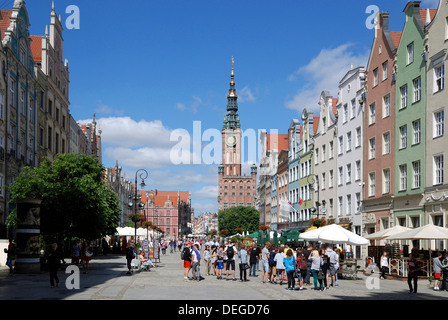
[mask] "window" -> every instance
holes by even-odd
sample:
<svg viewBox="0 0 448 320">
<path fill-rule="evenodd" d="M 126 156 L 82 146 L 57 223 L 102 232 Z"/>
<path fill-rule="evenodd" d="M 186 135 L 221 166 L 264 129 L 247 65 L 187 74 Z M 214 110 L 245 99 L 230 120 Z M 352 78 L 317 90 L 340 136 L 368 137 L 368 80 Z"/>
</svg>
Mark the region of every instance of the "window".
<svg viewBox="0 0 448 320">
<path fill-rule="evenodd" d="M 360 193 L 356 193 L 355 195 L 356 203 L 356 213 L 362 212 L 361 211 L 361 195 Z"/>
<path fill-rule="evenodd" d="M 413 80 L 414 102 L 417 102 L 421 100 L 421 78 L 419 77 Z"/>
<path fill-rule="evenodd" d="M 351 164 L 347 164 L 346 167 L 346 183 L 351 183 Z"/>
<path fill-rule="evenodd" d="M 371 138 L 369 141 L 369 159 L 374 159 L 376 155 L 376 143 L 375 138 Z"/>
<path fill-rule="evenodd" d="M 444 156 L 443 154 L 441 155 L 435 155 L 433 158 L 433 166 L 434 164 L 433 173 L 433 184 L 435 185 L 439 185 L 444 183 Z"/>
<path fill-rule="evenodd" d="M 333 186 L 333 176 L 334 178 L 333 170 L 330 170 L 329 173 L 329 188 L 332 188 Z"/>
<path fill-rule="evenodd" d="M 417 120 L 412 123 L 413 127 L 413 144 L 419 144 L 421 139 L 421 124 L 420 120 L 421 119 Z"/>
<path fill-rule="evenodd" d="M 400 178 L 399 190 L 402 191 L 406 190 L 407 186 L 407 165 L 405 164 L 399 166 L 399 180 Z"/>
<path fill-rule="evenodd" d="M 383 169 L 383 194 L 387 194 L 390 193 L 390 169 Z"/>
<path fill-rule="evenodd" d="M 351 149 L 351 132 L 348 132 L 347 135 L 347 142 L 346 151 L 350 151 Z"/>
<path fill-rule="evenodd" d="M 374 82 L 373 86 L 377 86 L 378 84 L 378 69 L 377 67 L 374 71 L 373 69 L 373 75 L 374 79 L 373 84 Z"/>
<path fill-rule="evenodd" d="M 384 118 L 390 116 L 390 94 L 389 94 L 383 97 L 383 113 L 382 117 Z"/>
<path fill-rule="evenodd" d="M 412 163 L 413 171 L 413 188 L 420 188 L 421 184 L 421 168 L 420 161 L 416 161 Z"/>
<path fill-rule="evenodd" d="M 387 79 L 388 77 L 388 61 L 387 61 L 383 63 L 382 66 L 383 75 L 382 79 L 383 81 Z"/>
<path fill-rule="evenodd" d="M 25 100 L 25 90 L 21 89 L 20 92 L 20 110 L 23 115 L 26 115 Z"/>
<path fill-rule="evenodd" d="M 444 110 L 440 110 L 442 111 L 435 112 L 433 117 L 434 127 L 433 137 L 436 138 L 444 135 Z"/>
<path fill-rule="evenodd" d="M 333 216 L 334 212 L 333 207 L 334 209 L 333 199 L 329 199 L 329 212 L 330 216 Z"/>
<path fill-rule="evenodd" d="M 344 168 L 340 167 L 338 169 L 338 185 L 342 185 L 343 177 L 343 169 Z"/>
<path fill-rule="evenodd" d="M 369 197 L 371 197 L 375 196 L 376 183 L 376 179 L 375 174 L 374 172 L 370 173 L 369 174 Z"/>
<path fill-rule="evenodd" d="M 344 104 L 343 109 L 343 123 L 347 122 L 348 120 L 348 105 L 346 104 Z"/>
<path fill-rule="evenodd" d="M 338 216 L 341 216 L 343 211 L 343 199 L 342 197 L 338 197 Z"/>
<path fill-rule="evenodd" d="M 319 150 L 317 147 L 315 150 L 315 158 L 314 156 L 315 161 L 315 165 L 319 163 Z"/>
<path fill-rule="evenodd" d="M 405 85 L 400 88 L 401 101 L 400 108 L 401 109 L 408 107 L 407 106 L 407 85 Z"/>
<path fill-rule="evenodd" d="M 360 147 L 361 145 L 361 128 L 359 127 L 357 128 L 356 129 L 356 142 L 355 147 Z"/>
<path fill-rule="evenodd" d="M 16 84 L 15 80 L 11 79 L 10 84 L 10 91 L 9 102 L 11 106 L 15 108 L 16 107 L 15 102 L 16 102 L 15 93 Z"/>
<path fill-rule="evenodd" d="M 400 130 L 400 149 L 406 148 L 407 146 L 407 126 L 405 125 L 403 126 L 401 126 L 399 130 Z"/>
<path fill-rule="evenodd" d="M 351 195 L 347 195 L 346 198 L 347 203 L 346 205 L 346 209 L 347 207 L 346 211 L 348 215 L 351 215 Z"/>
<path fill-rule="evenodd" d="M 356 99 L 352 99 L 351 102 L 351 118 L 354 118 L 356 115 Z"/>
<path fill-rule="evenodd" d="M 330 141 L 329 144 L 329 159 L 332 159 L 334 156 L 334 146 L 333 141 Z"/>
<path fill-rule="evenodd" d="M 326 187 L 326 174 L 324 173 L 322 173 L 322 180 L 321 178 L 322 182 L 322 187 L 321 187 L 323 191 Z"/>
<path fill-rule="evenodd" d="M 437 92 L 438 92 L 444 89 L 444 76 L 445 70 L 444 65 L 440 65 L 442 66 L 435 67 L 434 70 L 435 74 L 434 75 L 434 93 Z"/>
<path fill-rule="evenodd" d="M 390 146 L 390 132 L 387 132 L 383 134 L 383 155 L 388 154 L 390 154 L 391 147 Z"/>
<path fill-rule="evenodd" d="M 361 179 L 361 161 L 359 160 L 358 159 L 355 163 L 355 171 L 356 169 L 355 176 L 355 181 L 357 181 Z"/>
<path fill-rule="evenodd" d="M 369 125 L 374 124 L 376 120 L 376 105 L 377 104 L 373 103 L 369 106 Z"/>
<path fill-rule="evenodd" d="M 407 46 L 407 64 L 409 64 L 413 62 L 414 60 L 414 45 L 412 42 L 411 44 Z"/>
<path fill-rule="evenodd" d="M 339 144 L 339 148 L 338 153 L 340 156 L 343 152 L 343 138 L 341 135 L 338 140 Z"/>
</svg>

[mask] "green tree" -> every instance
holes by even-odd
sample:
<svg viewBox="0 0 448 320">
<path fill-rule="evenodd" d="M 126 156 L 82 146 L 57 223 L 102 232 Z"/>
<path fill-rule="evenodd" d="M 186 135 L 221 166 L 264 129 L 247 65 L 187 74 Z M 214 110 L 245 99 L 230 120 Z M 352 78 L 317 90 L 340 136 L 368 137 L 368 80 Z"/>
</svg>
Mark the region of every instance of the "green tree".
<svg viewBox="0 0 448 320">
<path fill-rule="evenodd" d="M 258 230 L 260 213 L 255 209 L 251 207 L 244 207 L 240 206 L 221 210 L 218 215 L 218 222 L 219 230 L 226 229 L 229 231 L 229 236 L 237 234 L 236 228 L 242 228 L 244 232 L 252 233 Z"/>
<path fill-rule="evenodd" d="M 47 159 L 37 168 L 26 167 L 19 175 L 10 187 L 12 195 L 11 202 L 24 198 L 34 198 L 42 200 L 41 209 L 41 233 L 45 236 L 51 236 L 57 240 L 77 238 L 88 240 L 94 240 L 112 234 L 118 225 L 120 213 L 119 201 L 117 195 L 107 187 L 103 179 L 104 168 L 95 157 L 74 153 L 70 154 L 61 154 L 52 162 Z"/>
</svg>

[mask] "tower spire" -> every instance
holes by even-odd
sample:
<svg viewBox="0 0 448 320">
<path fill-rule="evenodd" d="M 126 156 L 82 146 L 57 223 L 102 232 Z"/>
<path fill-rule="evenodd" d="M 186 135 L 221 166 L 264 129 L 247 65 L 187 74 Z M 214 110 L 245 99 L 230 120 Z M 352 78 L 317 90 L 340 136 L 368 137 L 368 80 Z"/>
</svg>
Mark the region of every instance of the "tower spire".
<svg viewBox="0 0 448 320">
<path fill-rule="evenodd" d="M 232 56 L 232 68 L 230 86 L 229 92 L 227 96 L 228 103 L 227 106 L 227 112 L 226 116 L 224 120 L 224 127 L 227 128 L 238 128 L 240 127 L 238 114 L 237 96 L 235 88 L 234 73 L 234 59 Z"/>
</svg>

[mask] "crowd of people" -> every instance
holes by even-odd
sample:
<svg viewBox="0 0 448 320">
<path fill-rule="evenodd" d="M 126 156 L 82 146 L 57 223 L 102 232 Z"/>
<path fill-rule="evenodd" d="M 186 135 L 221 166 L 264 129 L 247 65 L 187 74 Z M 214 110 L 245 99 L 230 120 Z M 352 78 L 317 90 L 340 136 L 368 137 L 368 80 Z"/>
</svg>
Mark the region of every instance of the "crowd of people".
<svg viewBox="0 0 448 320">
<path fill-rule="evenodd" d="M 190 241 L 185 243 L 185 247 L 182 251 L 181 256 L 184 268 L 184 281 L 200 281 L 206 279 L 202 276 L 200 268 L 202 260 L 204 261 L 205 271 L 205 276 L 214 276 L 217 280 L 237 281 L 236 272 L 236 261 L 238 261 L 239 281 L 244 282 L 249 281 L 247 277 L 258 277 L 255 271 L 261 271 L 261 282 L 273 284 L 286 285 L 288 290 L 303 290 L 305 286 L 310 286 L 315 290 L 323 291 L 338 285 L 337 271 L 339 267 L 340 248 L 333 249 L 331 245 L 318 247 L 309 246 L 305 248 L 291 248 L 287 245 L 275 246 L 268 242 L 262 247 L 258 245 L 247 246 L 240 244 L 238 246 L 230 242 L 222 244 L 211 241 L 204 243 Z M 191 277 L 188 276 L 191 270 Z"/>
</svg>

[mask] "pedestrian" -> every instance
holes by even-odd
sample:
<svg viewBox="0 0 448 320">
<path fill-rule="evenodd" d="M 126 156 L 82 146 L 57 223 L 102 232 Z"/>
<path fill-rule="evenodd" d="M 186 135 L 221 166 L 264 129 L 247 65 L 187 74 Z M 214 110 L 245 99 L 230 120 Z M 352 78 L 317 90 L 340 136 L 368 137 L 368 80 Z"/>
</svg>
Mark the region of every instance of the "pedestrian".
<svg viewBox="0 0 448 320">
<path fill-rule="evenodd" d="M 331 286 L 333 286 L 333 284 L 336 288 L 338 285 L 338 275 L 339 265 L 339 261 L 338 257 L 340 256 L 340 252 L 341 253 L 339 248 L 338 247 L 335 251 L 337 256 L 336 262 L 334 265 L 334 276 L 335 277 L 331 276 L 331 271 L 330 269 L 331 282 Z M 334 279 L 334 284 L 333 281 L 333 277 Z M 331 269 L 331 264 L 330 267 Z"/>
<path fill-rule="evenodd" d="M 278 251 L 277 248 L 273 247 L 272 246 L 271 251 L 269 254 L 269 279 L 271 284 L 276 284 L 276 263 L 274 259 Z"/>
<path fill-rule="evenodd" d="M 444 258 L 442 261 L 442 265 L 445 267 L 442 267 L 442 286 L 441 290 L 445 290 L 448 291 L 447 283 L 448 271 L 448 253 L 446 253 L 444 254 Z"/>
<path fill-rule="evenodd" d="M 442 257 L 442 253 L 441 252 L 437 252 L 435 257 L 433 259 L 433 268 L 435 283 L 434 287 L 434 291 L 438 291 L 440 290 L 439 285 L 440 277 L 441 279 L 442 268 L 447 267 L 447 266 L 442 265 L 442 260 L 441 262 Z"/>
<path fill-rule="evenodd" d="M 258 260 L 260 254 L 258 246 L 255 245 L 251 248 L 250 253 L 249 263 L 250 263 L 249 277 L 256 277 L 256 272 Z"/>
<path fill-rule="evenodd" d="M 76 239 L 72 247 L 72 255 L 71 264 L 78 265 L 80 260 L 80 251 L 81 249 L 79 245 L 79 241 L 77 240 Z"/>
<path fill-rule="evenodd" d="M 188 276 L 188 274 L 191 268 L 191 243 L 189 242 L 188 241 L 185 245 L 185 246 L 182 251 L 181 257 L 184 263 L 184 281 L 189 281 Z"/>
<path fill-rule="evenodd" d="M 243 244 L 238 252 L 238 256 L 240 273 L 240 281 L 243 282 L 247 282 L 247 269 L 249 269 L 248 260 L 248 253 L 244 245 Z"/>
<path fill-rule="evenodd" d="M 421 269 L 421 262 L 417 260 L 415 255 L 411 252 L 410 258 L 408 262 L 408 280 L 407 280 L 409 288 L 409 293 L 417 293 L 418 276 Z M 411 286 L 413 282 L 414 286 Z"/>
<path fill-rule="evenodd" d="M 235 276 L 235 254 L 236 256 L 238 252 L 237 251 L 233 244 L 234 243 L 229 243 L 229 244 L 225 250 L 226 255 L 227 259 L 226 266 L 226 280 L 232 280 L 230 279 L 229 278 L 229 270 L 232 269 L 232 277 L 233 281 L 236 281 L 237 280 Z"/>
<path fill-rule="evenodd" d="M 330 268 L 330 258 L 328 254 L 325 249 L 320 249 L 320 256 L 322 260 L 322 263 L 319 271 L 318 278 L 320 289 L 323 291 L 328 289 L 328 277 L 327 279 L 328 272 Z"/>
<path fill-rule="evenodd" d="M 294 273 L 296 269 L 296 260 L 294 257 L 292 249 L 288 249 L 288 250 L 285 257 L 284 256 L 283 262 L 287 276 L 288 280 L 288 290 L 295 290 L 295 280 Z"/>
<path fill-rule="evenodd" d="M 331 245 L 328 245 L 326 249 L 326 252 L 329 257 L 329 261 L 330 265 L 329 268 L 331 279 L 331 281 L 332 285 L 337 286 L 336 279 L 336 272 L 337 270 L 336 265 L 339 265 L 339 254 L 332 250 Z"/>
<path fill-rule="evenodd" d="M 141 260 L 142 265 L 142 269 L 146 271 L 151 271 L 150 268 L 154 266 L 152 262 L 149 258 L 146 258 L 143 250 L 140 250 L 139 257 L 140 262 Z"/>
<path fill-rule="evenodd" d="M 127 265 L 128 270 L 127 274 L 131 274 L 132 271 L 133 273 L 132 265 L 132 261 L 135 257 L 135 253 L 132 247 L 130 242 L 129 242 L 125 245 L 127 245 L 126 251 L 126 255 Z"/>
<path fill-rule="evenodd" d="M 297 254 L 298 268 L 299 288 L 299 290 L 303 290 L 304 278 L 305 280 L 308 270 L 308 259 L 303 255 L 303 251 L 299 251 Z"/>
<path fill-rule="evenodd" d="M 346 259 L 351 259 L 352 257 L 351 247 L 350 244 L 347 244 L 346 247 Z"/>
<path fill-rule="evenodd" d="M 6 253 L 7 253 L 7 259 L 6 264 L 9 268 L 10 269 L 10 273 L 13 273 L 13 263 L 16 257 L 16 246 L 13 240 L 11 238 L 9 241 L 8 248 L 3 251 Z"/>
<path fill-rule="evenodd" d="M 203 254 L 205 265 L 206 271 L 206 275 L 208 276 L 210 275 L 211 265 L 211 254 L 209 245 L 205 245 L 204 248 Z"/>
<path fill-rule="evenodd" d="M 222 271 L 224 267 L 223 252 L 223 248 L 221 245 L 217 250 L 217 278 L 218 280 L 222 279 Z"/>
<path fill-rule="evenodd" d="M 279 284 L 282 286 L 285 275 L 285 267 L 283 261 L 283 260 L 286 255 L 283 249 L 283 247 L 282 246 L 276 255 L 275 254 L 274 261 L 276 262 L 276 266 L 277 274 L 279 280 Z"/>
<path fill-rule="evenodd" d="M 82 257 L 82 262 L 84 270 L 84 272 L 82 273 L 87 274 L 88 272 L 89 266 L 89 262 L 90 262 L 93 255 L 93 250 L 89 245 L 88 247 L 87 242 L 84 247 L 84 249 Z"/>
<path fill-rule="evenodd" d="M 321 268 L 322 262 L 322 260 L 317 250 L 313 250 L 309 259 L 311 262 L 311 273 L 313 277 L 314 287 L 315 290 L 320 290 L 319 286 L 318 285 L 318 275 Z"/>
<path fill-rule="evenodd" d="M 217 258 L 217 247 L 213 244 L 211 247 L 211 254 L 210 252 L 211 258 L 211 264 L 213 271 L 213 276 L 217 276 L 216 264 Z"/>
<path fill-rule="evenodd" d="M 201 257 L 199 251 L 199 245 L 195 243 L 191 252 L 191 259 L 192 265 L 191 265 L 193 276 L 193 281 L 198 281 L 202 280 L 202 278 L 200 274 L 200 263 Z"/>
<path fill-rule="evenodd" d="M 59 279 L 57 273 L 57 272 L 61 265 L 61 256 L 57 249 L 58 247 L 57 243 L 53 243 L 52 248 L 46 259 L 47 265 L 49 271 L 50 277 L 50 288 L 54 288 L 56 282 L 56 287 L 60 286 L 59 285 Z"/>
<path fill-rule="evenodd" d="M 308 266 L 307 267 L 306 275 L 304 279 L 304 284 L 309 286 L 310 285 L 311 285 L 310 281 L 311 275 L 311 262 L 309 259 L 311 255 L 312 249 L 313 248 L 312 245 L 308 245 L 307 249 L 303 252 L 303 256 L 307 262 Z"/>
<path fill-rule="evenodd" d="M 381 256 L 380 263 L 381 276 L 380 279 L 384 280 L 386 272 L 388 272 L 389 266 L 388 261 L 388 257 L 387 252 L 383 252 L 383 255 Z"/>
<path fill-rule="evenodd" d="M 262 283 L 266 283 L 268 281 L 269 271 L 269 261 L 268 263 L 269 258 L 269 254 L 270 242 L 266 242 L 264 247 L 262 250 L 261 254 L 262 274 Z"/>
</svg>

